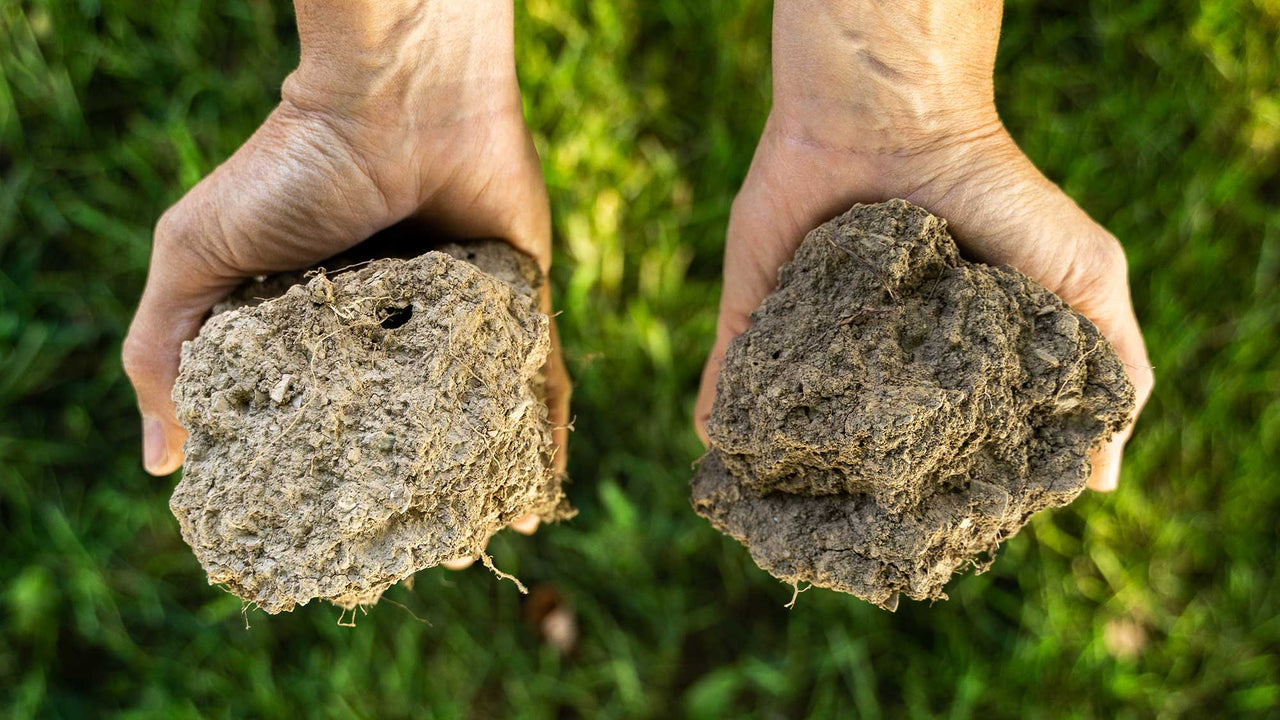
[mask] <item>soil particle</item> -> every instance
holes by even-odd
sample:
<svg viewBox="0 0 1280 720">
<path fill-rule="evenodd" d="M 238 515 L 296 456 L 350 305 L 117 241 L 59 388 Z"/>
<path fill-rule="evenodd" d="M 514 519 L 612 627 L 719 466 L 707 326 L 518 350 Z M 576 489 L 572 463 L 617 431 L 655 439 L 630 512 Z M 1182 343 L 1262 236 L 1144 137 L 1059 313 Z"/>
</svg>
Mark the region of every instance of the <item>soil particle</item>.
<svg viewBox="0 0 1280 720">
<path fill-rule="evenodd" d="M 1035 512 L 1069 503 L 1082 491 L 1090 471 L 1089 451 L 1127 424 L 1135 394 L 1115 353 L 1093 324 L 1047 290 L 1012 268 L 987 266 L 962 260 L 944 221 L 903 200 L 857 206 L 810 232 L 779 277 L 778 287 L 752 316 L 754 325 L 731 343 L 717 383 L 716 401 L 707 428 L 711 444 L 693 480 L 693 507 L 716 527 L 746 545 L 758 565 L 787 582 L 807 582 L 845 592 L 892 610 L 901 594 L 917 600 L 946 598 L 942 589 L 953 573 L 970 564 L 985 571 L 1000 543 L 1017 532 Z"/>
<path fill-rule="evenodd" d="M 387 587 L 443 560 L 480 554 L 490 534 L 529 512 L 551 522 L 572 515 L 552 466 L 553 451 L 540 371 L 550 349 L 549 319 L 538 310 L 535 291 L 541 276 L 531 261 L 500 242 L 448 246 L 409 260 L 381 259 L 344 272 L 272 277 L 248 285 L 217 307 L 195 340 L 183 344 L 181 370 L 173 394 L 179 419 L 189 434 L 184 472 L 169 505 L 210 580 L 273 614 L 320 597 L 346 607 L 374 602 Z"/>
</svg>

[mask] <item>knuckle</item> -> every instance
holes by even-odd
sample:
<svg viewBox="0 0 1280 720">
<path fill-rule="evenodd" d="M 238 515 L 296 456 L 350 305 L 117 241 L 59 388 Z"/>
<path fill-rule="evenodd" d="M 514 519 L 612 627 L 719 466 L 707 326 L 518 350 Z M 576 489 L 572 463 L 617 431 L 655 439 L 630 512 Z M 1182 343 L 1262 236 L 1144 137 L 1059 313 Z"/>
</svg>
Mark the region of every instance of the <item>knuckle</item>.
<svg viewBox="0 0 1280 720">
<path fill-rule="evenodd" d="M 131 331 L 122 344 L 121 356 L 122 366 L 125 373 L 135 388 L 143 386 L 155 374 L 157 367 L 154 349 L 149 342 L 143 339 L 135 332 Z"/>
<path fill-rule="evenodd" d="M 186 239 L 197 234 L 194 219 L 185 199 L 166 210 L 157 221 L 154 231 L 154 241 L 157 248 L 170 249 L 186 245 Z"/>
<path fill-rule="evenodd" d="M 1090 257 L 1088 264 L 1090 272 L 1100 286 L 1110 289 L 1122 287 L 1127 283 L 1128 269 L 1127 259 L 1122 245 L 1111 234 L 1107 233 L 1092 240 L 1085 251 Z"/>
<path fill-rule="evenodd" d="M 1114 279 L 1127 280 L 1128 272 L 1128 261 L 1122 245 L 1114 236 L 1107 234 L 1098 243 L 1099 269 L 1104 276 Z"/>
<path fill-rule="evenodd" d="M 154 262 L 165 263 L 184 272 L 191 272 L 204 276 L 220 277 L 230 273 L 240 264 L 221 221 L 219 208 L 190 195 L 161 215 L 154 230 Z"/>
<path fill-rule="evenodd" d="M 1156 383 L 1156 378 L 1154 372 L 1150 367 L 1145 355 L 1142 359 L 1142 364 L 1136 371 L 1130 373 L 1135 390 L 1136 409 L 1140 410 L 1146 403 L 1153 393 Z"/>
<path fill-rule="evenodd" d="M 1118 293 L 1125 294 L 1128 280 L 1128 265 L 1123 246 L 1109 233 L 1102 232 L 1079 243 L 1069 265 L 1067 274 L 1062 284 L 1066 294 L 1078 301 L 1085 301 L 1091 305 L 1099 299 Z"/>
<path fill-rule="evenodd" d="M 712 359 L 716 361 L 717 366 L 722 362 L 729 343 L 735 338 L 751 327 L 750 311 L 744 308 L 722 308 L 717 321 L 717 332 L 716 345 L 713 349 Z"/>
</svg>

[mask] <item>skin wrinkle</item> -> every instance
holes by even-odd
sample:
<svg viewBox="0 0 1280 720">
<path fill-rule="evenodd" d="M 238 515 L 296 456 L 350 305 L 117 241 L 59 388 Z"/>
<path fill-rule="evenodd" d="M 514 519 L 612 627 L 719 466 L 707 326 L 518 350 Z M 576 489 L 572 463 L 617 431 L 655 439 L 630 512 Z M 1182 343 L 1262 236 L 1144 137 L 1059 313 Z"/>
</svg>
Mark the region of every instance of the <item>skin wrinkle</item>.
<svg viewBox="0 0 1280 720">
<path fill-rule="evenodd" d="M 326 113 L 317 113 L 314 119 L 335 136 L 339 142 L 333 145 L 323 143 L 314 133 L 304 133 L 302 137 L 310 142 L 311 147 L 331 165 L 332 173 L 322 174 L 321 181 L 329 184 L 333 195 L 342 199 L 348 206 L 348 216 L 357 218 L 370 207 L 367 202 L 359 202 L 352 197 L 352 184 L 347 181 L 353 174 L 347 172 L 341 160 L 345 159 L 361 178 L 366 180 L 373 196 L 377 199 L 384 214 L 393 214 L 396 209 L 374 174 L 372 167 L 363 161 L 362 154 L 354 149 L 354 143 L 344 136 L 340 124 L 335 122 Z"/>
<path fill-rule="evenodd" d="M 773 105 L 747 176 L 732 208 L 726 240 L 725 276 L 716 341 L 705 369 L 694 416 L 701 437 L 715 394 L 715 380 L 728 342 L 750 322 L 749 314 L 776 284 L 774 270 L 789 258 L 807 231 L 854 204 L 905 197 L 946 219 L 966 256 L 1024 271 L 1090 317 L 1108 336 L 1131 375 L 1140 409 L 1152 386 L 1145 350 L 1129 298 L 1121 252 L 1115 240 L 1027 159 L 1004 128 L 995 109 L 993 77 L 1002 3 L 997 0 L 922 0 L 890 3 L 871 0 L 778 0 L 773 9 Z M 1118 464 L 1118 444 L 1097 460 L 1091 487 L 1107 487 L 1096 470 Z M 873 66 L 873 59 L 902 74 L 890 83 Z"/>
<path fill-rule="evenodd" d="M 865 66 L 871 70 L 877 77 L 878 80 L 883 83 L 893 83 L 900 82 L 905 74 L 895 69 L 886 62 L 877 57 L 874 53 L 866 49 L 860 49 L 858 54 Z"/>
<path fill-rule="evenodd" d="M 988 151 L 983 144 L 972 145 L 970 152 L 952 162 L 941 165 L 912 191 L 904 195 L 906 199 L 933 207 L 964 207 L 985 208 L 978 213 L 986 216 L 982 221 L 950 222 L 957 238 L 970 241 L 970 252 L 978 259 L 988 263 L 1020 265 L 1035 274 L 1040 282 L 1055 292 L 1062 292 L 1066 287 L 1063 280 L 1066 273 L 1064 259 L 1060 256 L 1049 257 L 1028 268 L 1028 262 L 1010 262 L 1008 258 L 1028 249 L 1021 237 L 1009 238 L 982 232 L 978 228 L 1018 226 L 1024 228 L 1029 224 L 1038 228 L 1031 236 L 1050 239 L 1058 233 L 1051 227 L 1045 227 L 1036 198 L 1019 190 L 1023 181 L 1007 168 L 1024 161 L 1009 140 L 1000 136 Z M 980 199 L 989 195 L 1008 197 L 1007 201 L 993 207 L 983 205 Z M 1042 243 L 1037 252 L 1061 250 L 1067 243 Z"/>
<path fill-rule="evenodd" d="M 184 432 L 177 423 L 169 395 L 181 342 L 192 337 L 210 306 L 245 276 L 306 267 L 347 249 L 382 228 L 410 218 L 458 237 L 499 237 L 535 258 L 544 273 L 550 263 L 550 213 L 537 157 L 523 120 L 514 64 L 513 10 L 509 2 L 436 0 L 364 1 L 299 0 L 296 11 L 303 58 L 281 88 L 281 103 L 242 147 L 187 193 L 159 224 L 148 282 L 122 352 L 144 416 L 160 418 L 165 437 L 144 431 L 148 443 L 163 442 L 165 462 L 147 469 L 165 475 L 181 464 Z M 563 425 L 568 384 L 560 359 L 548 363 L 549 388 L 561 395 L 547 399 L 557 425 Z M 173 317 L 196 318 L 175 326 Z M 550 310 L 544 288 L 539 303 Z M 150 444 L 143 457 L 157 457 Z"/>
<path fill-rule="evenodd" d="M 857 131 L 847 144 L 867 143 L 882 148 L 901 143 L 903 136 L 914 136 L 924 141 L 955 125 L 955 118 L 970 118 L 993 101 L 990 79 L 998 30 L 999 4 L 985 3 L 975 11 L 969 2 L 918 3 L 913 7 L 876 8 L 865 2 L 830 3 L 795 0 L 775 5 L 775 107 L 796 103 L 804 107 L 798 114 L 828 113 L 834 118 L 845 118 Z M 991 49 L 991 63 L 956 63 L 956 45 L 975 41 L 980 49 Z M 882 67 L 898 74 L 890 81 L 876 73 Z M 969 23 L 957 24 L 956 16 L 971 18 Z M 956 92 L 961 88 L 971 88 L 977 92 Z M 868 133 L 877 137 L 868 143 Z"/>
<path fill-rule="evenodd" d="M 475 192 L 470 202 L 470 206 L 473 207 L 477 206 L 490 189 L 494 180 L 493 174 L 488 174 L 483 183 Z"/>
<path fill-rule="evenodd" d="M 391 214 L 396 212 L 402 202 L 393 202 L 383 185 L 375 175 L 376 171 L 364 157 L 364 152 L 356 149 L 356 142 L 347 135 L 338 119 L 327 113 L 313 113 L 307 116 L 328 130 L 338 142 L 331 146 L 303 129 L 302 137 L 309 138 L 314 148 L 329 159 L 338 154 L 333 152 L 334 146 L 344 150 L 344 155 L 366 180 L 380 201 L 384 213 Z M 339 183 L 337 178 L 341 177 L 339 165 L 331 160 L 334 171 L 329 181 L 334 183 L 334 190 L 343 194 L 342 187 L 346 187 L 346 183 Z M 366 207 L 347 198 L 352 211 L 351 217 L 359 217 Z M 298 109 L 301 113 L 306 114 L 306 110 Z M 301 126 L 305 129 L 306 123 L 302 122 Z"/>
<path fill-rule="evenodd" d="M 713 448 L 694 481 L 694 505 L 712 524 L 748 545 L 758 563 L 787 582 L 803 580 L 854 593 L 890 608 L 894 592 L 936 599 L 951 570 L 1019 526 L 994 507 L 1033 511 L 1072 500 L 1084 484 L 1085 451 L 1098 435 L 1120 426 L 1133 400 L 1118 363 L 1088 323 L 1069 322 L 1074 314 L 1018 273 L 960 263 L 940 221 L 898 200 L 882 205 L 861 205 L 810 235 L 783 276 L 785 286 L 764 303 L 751 334 L 733 346 L 712 424 Z M 1087 374 L 1080 363 L 1071 363 L 1072 383 L 1091 388 L 1084 417 L 1053 399 L 1059 370 L 1034 364 L 1035 349 L 1050 349 L 1055 357 L 1092 357 Z M 805 338 L 831 338 L 846 315 L 861 316 L 856 337 L 873 340 L 848 344 L 806 343 Z M 910 411 L 923 397 L 960 403 L 964 417 Z M 867 560 L 830 562 L 822 548 L 863 548 Z M 897 307 L 900 301 L 915 309 L 882 316 L 863 316 L 859 308 L 884 303 Z M 939 295 L 929 272 L 938 265 L 958 267 Z M 956 353 L 974 360 L 950 371 L 940 385 L 935 372 Z M 954 304 L 962 316 L 957 325 L 930 319 Z M 898 572 L 873 581 L 865 574 L 885 562 Z M 1030 377 L 1028 392 L 1016 395 L 1006 388 L 1019 377 Z M 988 482 L 950 483 L 948 478 L 975 473 Z M 1035 327 L 1045 306 L 1060 320 Z M 908 339 L 923 333 L 922 351 L 903 344 L 904 334 Z M 1033 439 L 1038 427 L 1056 441 L 1049 446 Z M 885 298 L 884 283 L 898 287 L 899 299 Z M 955 530 L 962 518 L 975 526 L 973 534 Z M 986 409 L 965 412 L 966 396 Z M 835 458 L 848 472 L 827 471 Z M 859 512 L 857 523 L 841 522 L 851 512 Z M 882 414 L 887 402 L 900 410 Z M 869 371 L 874 383 L 858 383 Z M 783 515 L 780 526 L 766 522 Z"/>
<path fill-rule="evenodd" d="M 369 117 L 372 122 L 385 122 L 384 118 L 409 118 L 408 126 L 450 124 L 447 114 L 457 108 L 484 107 L 499 96 L 504 106 L 509 97 L 491 92 L 494 86 L 515 86 L 514 48 L 501 43 L 497 53 L 488 38 L 510 36 L 513 25 L 513 13 L 509 3 L 416 2 L 395 4 L 355 13 L 338 12 L 336 19 L 326 14 L 313 18 L 299 7 L 299 26 L 305 49 L 302 62 L 287 84 L 285 98 L 310 109 L 342 110 L 346 114 Z M 425 107 L 415 99 L 431 95 L 450 97 L 451 101 Z M 313 36 L 318 40 L 314 48 L 306 43 Z M 437 118 L 423 117 L 429 113 L 445 113 Z"/>
<path fill-rule="evenodd" d="M 441 248 L 448 255 L 430 254 L 410 260 L 377 260 L 352 272 L 311 279 L 304 294 L 252 285 L 236 292 L 185 351 L 181 378 L 175 392 L 181 416 L 193 428 L 188 466 L 171 505 L 187 539 L 212 578 L 224 578 L 233 590 L 275 612 L 312 598 L 369 597 L 409 573 L 460 552 L 479 553 L 490 532 L 530 511 L 555 520 L 569 511 L 550 471 L 550 429 L 539 412 L 525 412 L 539 402 L 535 373 L 550 347 L 549 319 L 535 311 L 532 268 L 504 243 L 490 241 Z M 252 391 L 286 374 L 303 377 L 301 408 L 294 409 L 277 397 L 254 400 Z M 390 302 L 412 301 L 423 317 L 388 336 L 379 325 L 383 314 L 377 295 Z M 231 386 L 257 406 L 252 413 L 220 412 L 210 390 Z M 244 545 L 242 534 L 203 519 L 211 516 L 249 519 L 260 527 L 259 544 Z M 313 445 L 293 429 L 306 412 L 306 427 L 323 427 L 341 441 Z M 318 396 L 335 400 L 348 420 L 339 427 L 324 423 L 332 411 L 310 401 Z M 387 490 L 411 492 L 406 502 L 390 507 L 383 502 Z M 418 452 L 390 452 L 386 431 Z M 443 524 L 421 522 L 442 508 L 455 516 Z M 277 298 L 241 311 L 230 310 L 262 294 Z M 440 372 L 415 372 L 412 358 L 424 358 Z M 269 466 L 255 464 L 267 447 L 276 455 Z M 333 517 L 334 503 L 339 510 L 357 509 L 355 516 Z M 246 350 L 229 355 L 221 351 L 229 342 Z M 229 435 L 245 439 L 248 445 L 224 442 Z M 371 341 L 380 347 L 370 355 L 363 350 Z M 326 344 L 332 351 L 318 356 L 315 348 Z M 407 561 L 397 549 L 414 548 Z M 301 499 L 317 493 L 324 503 Z M 270 548 L 263 563 L 258 547 Z M 306 531 L 301 544 L 294 529 Z"/>
<path fill-rule="evenodd" d="M 898 119 L 876 115 L 863 116 L 858 122 L 861 132 L 848 137 L 841 135 L 831 136 L 829 130 L 832 116 L 844 111 L 854 117 L 868 111 L 874 106 L 853 101 L 838 101 L 829 97 L 815 95 L 795 98 L 793 102 L 798 104 L 775 108 L 771 115 L 784 127 L 783 134 L 801 143 L 825 150 L 837 150 L 852 154 L 881 155 L 908 157 L 942 149 L 950 145 L 983 140 L 1003 132 L 1003 127 L 994 113 L 973 113 L 969 117 L 976 119 L 962 127 L 947 124 L 947 118 L 937 118 L 935 130 L 917 135 L 913 132 L 911 142 L 906 142 L 898 135 L 903 123 Z"/>
<path fill-rule="evenodd" d="M 184 293 L 189 295 L 221 293 L 235 282 L 220 254 L 226 251 L 225 232 L 222 226 L 222 215 L 215 197 L 200 198 L 201 207 L 180 210 L 176 208 L 165 214 L 157 225 L 156 238 L 156 253 L 169 253 L 172 262 L 182 268 L 182 283 L 175 283 L 169 291 L 174 294 Z M 165 281 L 173 281 L 167 275 Z"/>
</svg>

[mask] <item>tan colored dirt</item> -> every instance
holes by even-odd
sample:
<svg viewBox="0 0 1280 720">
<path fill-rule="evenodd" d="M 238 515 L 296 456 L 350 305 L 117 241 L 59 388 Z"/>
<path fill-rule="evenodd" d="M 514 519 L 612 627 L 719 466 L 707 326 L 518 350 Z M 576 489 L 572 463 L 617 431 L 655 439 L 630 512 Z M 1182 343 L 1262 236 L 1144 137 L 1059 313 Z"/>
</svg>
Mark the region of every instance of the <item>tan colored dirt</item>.
<svg viewBox="0 0 1280 720">
<path fill-rule="evenodd" d="M 549 319 L 537 309 L 535 288 L 542 278 L 531 261 L 500 242 L 451 245 L 409 260 L 385 259 L 335 274 L 318 273 L 301 283 L 296 275 L 251 284 L 220 305 L 194 341 L 183 344 L 181 371 L 173 394 L 180 421 L 188 432 L 184 472 L 169 505 L 210 580 L 273 614 L 320 597 L 348 608 L 374 602 L 389 586 L 443 560 L 480 554 L 489 535 L 529 512 L 551 522 L 572 515 L 552 466 L 553 451 L 540 371 L 550 349 Z"/>
<path fill-rule="evenodd" d="M 807 582 L 849 593 L 891 610 L 902 593 L 913 599 L 940 599 L 951 574 L 970 564 L 986 570 L 1000 542 L 1015 534 L 1035 512 L 1069 503 L 1082 491 L 1090 471 L 1088 452 L 1127 424 L 1135 395 L 1116 353 L 1093 324 L 1034 281 L 1009 267 L 991 267 L 962 259 L 944 221 L 902 200 L 874 205 L 859 205 L 811 232 L 779 275 L 779 286 L 753 315 L 753 326 L 731 343 L 719 377 L 715 405 L 707 428 L 711 445 L 693 480 L 693 507 L 716 527 L 744 544 L 761 567 L 789 583 Z"/>
</svg>

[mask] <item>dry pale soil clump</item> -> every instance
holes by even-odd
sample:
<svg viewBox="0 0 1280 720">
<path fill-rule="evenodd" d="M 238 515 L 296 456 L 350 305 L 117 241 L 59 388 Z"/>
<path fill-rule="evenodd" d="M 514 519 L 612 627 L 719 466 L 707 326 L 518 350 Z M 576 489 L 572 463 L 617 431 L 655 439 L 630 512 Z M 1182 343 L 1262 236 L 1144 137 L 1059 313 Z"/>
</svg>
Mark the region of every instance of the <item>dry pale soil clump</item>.
<svg viewBox="0 0 1280 720">
<path fill-rule="evenodd" d="M 714 526 L 745 544 L 760 567 L 797 586 L 803 581 L 849 593 L 892 610 L 902 594 L 914 599 L 944 599 L 943 585 L 967 563 L 986 569 L 999 543 L 1016 533 L 1035 512 L 1069 503 L 1082 491 L 1090 470 L 1089 451 L 1128 423 L 1135 395 L 1116 354 L 1094 325 L 1044 288 L 1012 268 L 987 266 L 962 259 L 942 220 L 903 200 L 858 206 L 812 231 L 779 275 L 779 285 L 753 315 L 753 326 L 731 343 L 717 385 L 715 405 L 707 428 L 711 445 L 693 480 L 692 504 Z"/>
<path fill-rule="evenodd" d="M 541 278 L 533 262 L 499 242 L 449 246 L 409 260 L 384 259 L 341 272 L 270 280 L 247 286 L 218 308 L 195 340 L 184 344 L 180 374 L 173 393 L 179 419 L 189 433 L 183 476 L 169 503 L 183 534 L 213 582 L 273 614 L 320 597 L 346 607 L 373 602 L 391 585 L 443 560 L 480 554 L 489 535 L 527 513 L 554 521 L 572 514 L 553 469 L 553 448 L 540 371 L 550 349 L 549 318 L 538 310 L 535 289 Z"/>
</svg>

